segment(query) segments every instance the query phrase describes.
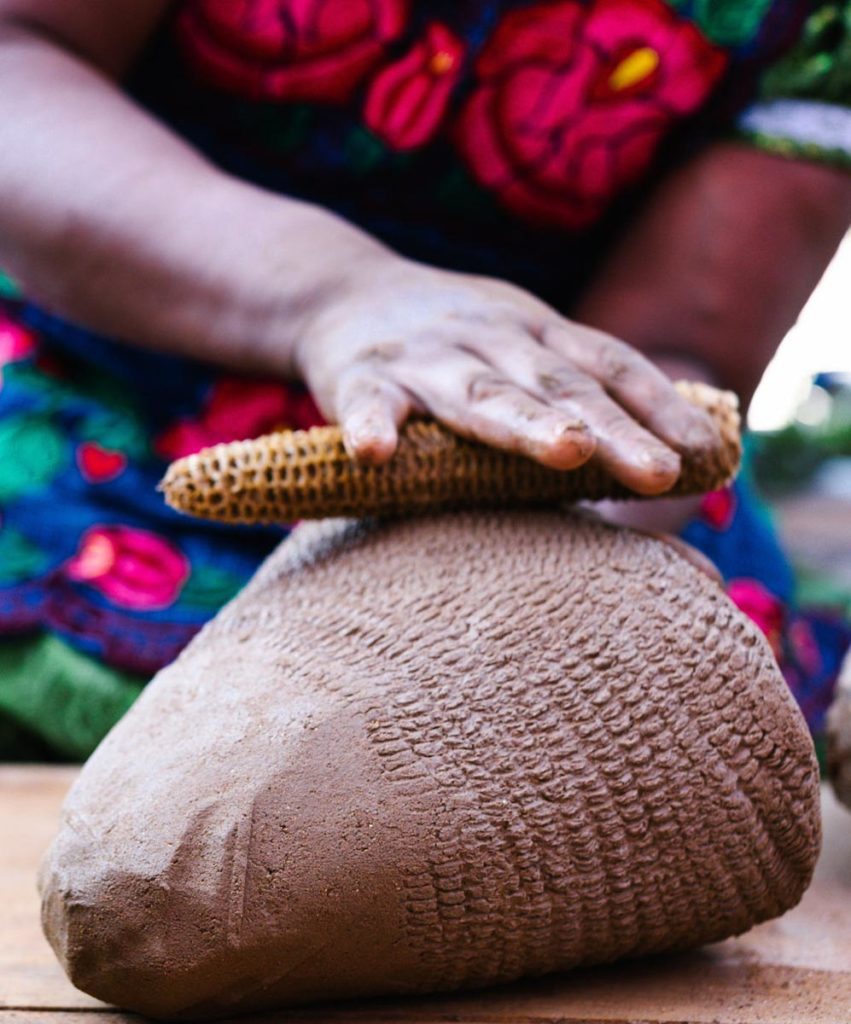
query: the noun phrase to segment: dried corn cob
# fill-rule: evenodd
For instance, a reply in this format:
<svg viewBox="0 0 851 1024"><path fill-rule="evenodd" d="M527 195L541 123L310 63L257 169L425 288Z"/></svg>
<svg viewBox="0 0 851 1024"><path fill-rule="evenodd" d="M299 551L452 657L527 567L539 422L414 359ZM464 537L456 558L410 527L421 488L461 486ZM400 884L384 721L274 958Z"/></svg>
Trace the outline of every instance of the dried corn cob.
<svg viewBox="0 0 851 1024"><path fill-rule="evenodd" d="M286 522L305 518L400 514L464 507L508 507L555 504L568 501L637 497L593 462L568 472L550 469L521 456L505 453L461 438L433 421L410 421L401 432L398 449L389 463L379 467L357 464L346 454L339 428L333 426L282 432L250 440L217 445L176 461L169 468L161 486L168 504L180 511L207 519L246 524ZM684 457L680 478L667 496L697 494L721 487L735 475L740 459L739 418L735 396L701 384L678 382L680 393L712 414L724 442L717 453L702 459Z"/></svg>

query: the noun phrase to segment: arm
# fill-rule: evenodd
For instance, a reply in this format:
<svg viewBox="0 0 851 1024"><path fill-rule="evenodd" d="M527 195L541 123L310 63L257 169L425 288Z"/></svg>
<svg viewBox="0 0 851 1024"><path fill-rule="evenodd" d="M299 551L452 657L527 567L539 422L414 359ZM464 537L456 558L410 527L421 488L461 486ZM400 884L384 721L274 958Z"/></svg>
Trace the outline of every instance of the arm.
<svg viewBox="0 0 851 1024"><path fill-rule="evenodd" d="M662 184L576 310L577 318L626 339L659 363L696 373L737 392L747 404L770 358L799 313L851 223L851 174L844 170L768 154L741 143L716 144Z"/></svg>
<svg viewBox="0 0 851 1024"><path fill-rule="evenodd" d="M851 174L819 164L792 161L755 150L744 144L717 144L663 183L613 254L575 313L581 320L624 337L650 357L671 376L703 379L738 392L745 404L750 400L764 369L826 267L851 220ZM665 499L651 503L603 503L599 509L612 521L646 530L677 532L696 511L699 500Z"/></svg>
<svg viewBox="0 0 851 1024"><path fill-rule="evenodd" d="M212 360L241 369L303 376L327 416L342 423L347 445L356 456L381 461L393 453L398 425L412 409L431 412L459 432L565 469L594 457L627 485L648 494L669 488L679 472L679 451L707 449L718 441L707 416L678 397L662 374L628 347L607 335L570 323L532 296L504 282L439 270L406 261L328 211L254 188L220 172L120 93L114 83L164 11L163 0L111 0L108 6L86 0L0 0L0 194L16 198L0 207L0 261L43 303L92 328L131 342Z"/></svg>
<svg viewBox="0 0 851 1024"><path fill-rule="evenodd" d="M291 345L309 307L340 284L341 267L381 248L327 212L266 194L224 175L123 95L110 79L122 73L166 9L165 0L110 0L109 6L78 0L0 0L0 195L15 198L0 205L0 260L37 300L96 330L140 344L210 359L236 368L293 371Z"/></svg>

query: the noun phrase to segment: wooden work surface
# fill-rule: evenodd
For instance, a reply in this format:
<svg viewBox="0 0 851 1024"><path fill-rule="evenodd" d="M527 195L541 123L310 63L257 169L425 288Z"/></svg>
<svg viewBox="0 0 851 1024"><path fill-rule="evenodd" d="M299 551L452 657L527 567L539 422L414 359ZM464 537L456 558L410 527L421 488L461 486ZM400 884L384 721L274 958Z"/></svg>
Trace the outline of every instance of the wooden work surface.
<svg viewBox="0 0 851 1024"><path fill-rule="evenodd" d="M325 1024L435 1024L448 1021L463 1024L683 1024L851 1024L851 816L824 793L825 844L815 880L800 906L777 921L762 925L745 936L696 953L604 968L463 996L374 1003L244 1018L247 1024ZM0 1024L141 1024L139 1016L117 1012L71 988L40 933L35 879L37 864L55 828L60 802L75 773L73 769L0 767Z"/></svg>

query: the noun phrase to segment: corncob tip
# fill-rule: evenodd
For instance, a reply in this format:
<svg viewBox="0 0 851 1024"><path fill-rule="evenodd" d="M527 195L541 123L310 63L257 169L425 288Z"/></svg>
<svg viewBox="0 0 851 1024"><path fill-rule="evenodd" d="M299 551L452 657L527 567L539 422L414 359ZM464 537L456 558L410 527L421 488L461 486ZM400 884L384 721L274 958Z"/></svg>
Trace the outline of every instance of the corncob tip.
<svg viewBox="0 0 851 1024"><path fill-rule="evenodd" d="M411 420L402 428L397 452L387 464L378 467L357 464L346 453L338 426L314 427L306 431L284 431L251 440L216 445L171 463L159 487L168 505L177 511L224 522L250 524L285 522L303 518L403 514L461 507L502 507L557 504L587 500L637 497L592 462L568 472L550 469L529 460L461 438L434 421ZM676 386L682 395L711 414L722 442L716 451L683 456L680 478L667 496L680 496L714 490L730 482L738 468L741 452L738 400L735 394L698 382L678 382Z"/></svg>

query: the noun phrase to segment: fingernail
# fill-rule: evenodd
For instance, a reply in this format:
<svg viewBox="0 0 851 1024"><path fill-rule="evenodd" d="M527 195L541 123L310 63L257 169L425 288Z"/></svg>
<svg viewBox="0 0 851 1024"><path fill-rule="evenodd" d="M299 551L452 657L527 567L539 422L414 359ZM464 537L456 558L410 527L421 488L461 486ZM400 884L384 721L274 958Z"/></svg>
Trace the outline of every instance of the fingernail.
<svg viewBox="0 0 851 1024"><path fill-rule="evenodd" d="M642 468L646 469L658 476L668 476L672 474L678 475L681 467L681 461L679 455L670 449L661 448L644 449L638 460Z"/></svg>

